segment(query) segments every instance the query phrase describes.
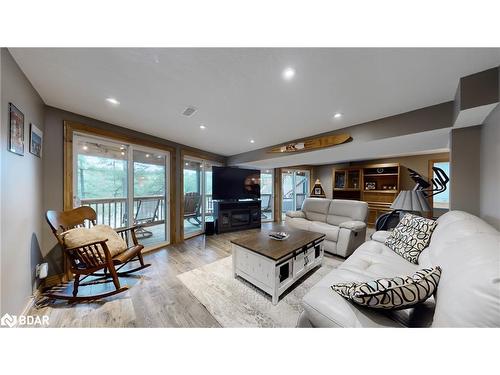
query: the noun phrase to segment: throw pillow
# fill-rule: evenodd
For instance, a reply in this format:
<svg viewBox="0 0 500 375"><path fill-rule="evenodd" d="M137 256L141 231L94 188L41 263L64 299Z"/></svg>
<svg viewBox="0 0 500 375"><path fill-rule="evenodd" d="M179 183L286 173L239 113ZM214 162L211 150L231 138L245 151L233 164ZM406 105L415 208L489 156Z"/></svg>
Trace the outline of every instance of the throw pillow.
<svg viewBox="0 0 500 375"><path fill-rule="evenodd" d="M127 249L128 247L126 243L118 233L112 228L106 225L97 225L90 228L75 228L67 231L62 234L63 235L64 243L67 248L71 248L84 245L98 241L108 240L106 243L112 257L121 253ZM99 251L104 258L104 252L101 246L98 246Z"/></svg>
<svg viewBox="0 0 500 375"><path fill-rule="evenodd" d="M441 275L441 267L437 267L422 269L410 276L389 278L384 278L368 282L362 282L338 283L331 286L333 290L342 296L360 305L373 308L391 310L404 309L425 301L432 296L436 289Z"/></svg>
<svg viewBox="0 0 500 375"><path fill-rule="evenodd" d="M436 221L407 213L385 241L385 245L411 263L418 264L418 258L421 252L428 246L431 235L437 224Z"/></svg>

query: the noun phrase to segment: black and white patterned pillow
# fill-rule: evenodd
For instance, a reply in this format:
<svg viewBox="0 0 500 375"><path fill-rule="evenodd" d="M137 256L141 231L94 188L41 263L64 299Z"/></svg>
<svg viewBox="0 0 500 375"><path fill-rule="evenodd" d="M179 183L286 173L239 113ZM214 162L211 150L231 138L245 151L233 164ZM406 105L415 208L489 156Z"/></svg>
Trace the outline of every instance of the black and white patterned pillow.
<svg viewBox="0 0 500 375"><path fill-rule="evenodd" d="M428 245L431 236L437 224L436 221L407 213L386 240L384 244L410 262L418 265L418 258L420 254Z"/></svg>
<svg viewBox="0 0 500 375"><path fill-rule="evenodd" d="M360 305L373 308L391 310L404 309L425 301L435 292L441 275L441 268L437 266L436 267L423 269L410 276L389 278L384 278L368 282L362 282L338 283L331 286L333 290L342 296Z"/></svg>

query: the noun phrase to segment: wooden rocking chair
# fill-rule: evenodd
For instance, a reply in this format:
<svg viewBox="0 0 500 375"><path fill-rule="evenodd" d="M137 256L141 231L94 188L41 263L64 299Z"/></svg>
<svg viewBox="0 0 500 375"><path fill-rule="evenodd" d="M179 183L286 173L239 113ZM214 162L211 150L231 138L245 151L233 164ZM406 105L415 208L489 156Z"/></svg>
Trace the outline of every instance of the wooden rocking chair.
<svg viewBox="0 0 500 375"><path fill-rule="evenodd" d="M128 290L127 286L120 286L119 276L124 276L150 266L150 264L145 264L141 252L144 247L138 243L135 233L136 226L116 230L127 244L128 248L119 254L112 257L106 244L107 240L94 242L79 247L67 248L64 243L62 233L73 228L96 225L97 216L95 211L91 207L83 206L72 210L60 212L56 211L47 211L46 216L47 221L67 258L70 272L74 275L74 285L72 295L59 294L51 291L44 294L47 298L62 299L72 302L95 300L113 295ZM79 286L93 285L108 281L111 276L115 289L107 292L85 296L77 296ZM133 260L138 260L141 266L120 273L120 269ZM94 277L91 281L82 283L87 277ZM102 248L104 255L98 249Z"/></svg>

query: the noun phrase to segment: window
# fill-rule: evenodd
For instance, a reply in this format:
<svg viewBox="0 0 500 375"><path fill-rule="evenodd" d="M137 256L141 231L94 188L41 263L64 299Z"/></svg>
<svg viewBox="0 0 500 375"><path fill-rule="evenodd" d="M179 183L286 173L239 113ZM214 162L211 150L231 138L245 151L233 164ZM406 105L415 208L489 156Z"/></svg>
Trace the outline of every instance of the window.
<svg viewBox="0 0 500 375"><path fill-rule="evenodd" d="M431 205L434 211L438 210L438 212L434 212L434 216L439 216L439 211L446 210L450 210L450 182L446 186L446 190L432 196L430 200ZM439 168L450 178L450 164L448 160L429 160L429 175L433 179L437 180L439 176L433 169L433 167Z"/></svg>

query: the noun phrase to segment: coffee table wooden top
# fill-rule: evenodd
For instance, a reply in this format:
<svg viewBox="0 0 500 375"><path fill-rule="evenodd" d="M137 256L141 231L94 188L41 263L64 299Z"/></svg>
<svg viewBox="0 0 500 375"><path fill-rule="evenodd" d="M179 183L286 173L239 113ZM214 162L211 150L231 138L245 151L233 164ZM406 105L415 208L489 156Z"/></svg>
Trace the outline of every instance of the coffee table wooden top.
<svg viewBox="0 0 500 375"><path fill-rule="evenodd" d="M239 238L232 240L231 242L237 245L274 260L279 260L301 249L306 245L314 241L320 240L326 236L320 233L296 229L281 225L273 224L274 225L270 228L261 229L259 232L245 235ZM289 238L282 241L274 240L268 236L269 232L286 232L290 234Z"/></svg>

